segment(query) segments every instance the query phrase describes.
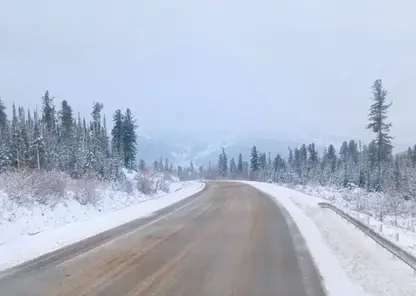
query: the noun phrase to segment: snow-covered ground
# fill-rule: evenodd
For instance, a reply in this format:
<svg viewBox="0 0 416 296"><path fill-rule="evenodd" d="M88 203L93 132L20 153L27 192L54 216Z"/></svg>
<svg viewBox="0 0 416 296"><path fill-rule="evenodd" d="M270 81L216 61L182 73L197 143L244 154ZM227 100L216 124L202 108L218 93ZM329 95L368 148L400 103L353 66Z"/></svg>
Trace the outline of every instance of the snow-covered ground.
<svg viewBox="0 0 416 296"><path fill-rule="evenodd" d="M246 182L249 184L276 198L279 203L288 210L304 237L313 258L323 278L323 282L328 292L329 296L372 295L382 296L386 295L416 295L416 281L412 271L407 265L396 259L389 253L361 232L329 210L320 208L318 203L326 200L291 189L268 183Z"/></svg>
<svg viewBox="0 0 416 296"><path fill-rule="evenodd" d="M403 208L410 209L410 201L407 206L403 203L401 213L397 215L389 214L387 210L383 217L383 221L380 221L376 212L377 204L383 199L389 199L387 197L372 193L368 193L363 190L357 188L352 190L348 189L336 189L321 187L314 187L310 186L302 187L299 186L294 188L313 196L318 196L330 202L371 227L375 231L389 240L416 256L416 218L411 216L411 210L405 211Z"/></svg>
<svg viewBox="0 0 416 296"><path fill-rule="evenodd" d="M199 182L188 182L170 183L170 193L160 192L148 196L135 191L130 194L112 191L101 192L100 197L94 204L90 203L82 205L75 199L67 199L58 203L53 206L36 203L29 206L14 207L10 208L3 207L0 223L0 270L6 269L23 262L81 240L130 221L150 214L158 210L181 200L200 191L204 188L204 184ZM2 200L8 200L4 196Z"/></svg>

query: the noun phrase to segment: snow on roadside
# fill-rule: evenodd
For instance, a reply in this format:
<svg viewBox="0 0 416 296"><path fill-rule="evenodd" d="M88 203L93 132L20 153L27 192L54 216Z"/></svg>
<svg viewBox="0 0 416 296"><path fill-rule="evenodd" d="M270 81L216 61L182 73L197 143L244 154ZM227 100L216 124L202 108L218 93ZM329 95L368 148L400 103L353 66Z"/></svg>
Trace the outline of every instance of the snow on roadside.
<svg viewBox="0 0 416 296"><path fill-rule="evenodd" d="M353 283L347 275L339 263L338 259L334 253L325 242L324 238L317 227L305 213L302 209L297 206L289 197L289 189L280 187L273 184L256 182L244 182L274 197L290 214L299 228L309 248L311 255L317 266L323 279L324 286L330 296L365 296L366 294L360 286ZM311 204L310 198L306 198L299 194L302 201ZM292 194L297 191L292 190Z"/></svg>
<svg viewBox="0 0 416 296"><path fill-rule="evenodd" d="M309 212L310 217L315 223L324 235L326 241L331 248L337 252L339 260L349 276L357 282L361 284L367 292L374 295L385 296L395 295L399 296L416 295L416 285L415 278L411 269L401 261L393 258L391 254L378 245L363 233L328 209L321 209L320 213L317 211Z"/></svg>
<svg viewBox="0 0 416 296"><path fill-rule="evenodd" d="M384 222L381 222L373 217L367 214L351 209L351 207L346 207L342 204L336 203L335 205L370 227L376 232L413 255L416 256L416 232L407 231L401 228L393 226Z"/></svg>
<svg viewBox="0 0 416 296"><path fill-rule="evenodd" d="M382 222L375 218L375 213L367 214L372 212L369 208L374 207L373 203L375 203L374 199L376 199L375 194L370 194L358 188L352 190L348 189L336 189L321 187L303 186L298 186L296 189L311 195L319 196L330 202L369 226L376 232L412 254L416 257L416 235L414 218L410 217L393 217L387 214L386 213ZM357 211L357 201L363 208L363 206L368 209ZM394 226L395 221L398 227Z"/></svg>
<svg viewBox="0 0 416 296"><path fill-rule="evenodd" d="M173 192L166 194L159 193L152 196L131 197L124 200L124 207L120 209L120 196L108 196L98 208L92 205L81 205L74 200L56 205L54 209L35 208L21 219L17 219L6 225L1 224L0 233L0 271L55 250L128 222L137 218L143 217L163 208L175 203L200 191L204 188L205 184L191 181L172 185ZM25 233L22 229L26 229L27 224L39 225L38 231L33 233ZM10 235L8 240L6 235ZM47 217L45 221L45 212Z"/></svg>
<svg viewBox="0 0 416 296"><path fill-rule="evenodd" d="M342 285L337 287L336 284L349 282L356 288L364 290L355 295L376 295L380 296L395 295L416 295L416 284L413 272L408 266L396 259L389 253L361 232L329 210L320 208L318 203L326 200L321 198L305 194L301 192L272 184L259 183L254 186L275 197L283 206L287 208L297 223L297 216L304 216L303 220L308 221L318 233L311 234L310 227L303 223L298 225L303 234L311 252L324 278L325 285L335 285L335 289L340 288L341 290L335 290L328 286L328 290L334 295L350 295L342 290ZM328 254L319 254L323 252L333 254L329 257L336 257L337 265L334 274L330 273L332 269L324 259ZM309 240L319 240L324 246L324 251L314 249L320 247L315 243L309 244ZM343 274L343 278L338 278L338 273ZM309 237L316 236L320 239ZM297 210L292 209L294 205Z"/></svg>

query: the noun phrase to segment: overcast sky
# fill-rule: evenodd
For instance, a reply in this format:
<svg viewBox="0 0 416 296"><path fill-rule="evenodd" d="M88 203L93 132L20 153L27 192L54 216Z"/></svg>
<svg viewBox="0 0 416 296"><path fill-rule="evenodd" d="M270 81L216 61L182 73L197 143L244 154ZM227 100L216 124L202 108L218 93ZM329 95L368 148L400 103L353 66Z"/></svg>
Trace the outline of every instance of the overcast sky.
<svg viewBox="0 0 416 296"><path fill-rule="evenodd" d="M412 86L416 85L416 1L412 0L287 1L269 0L179 0L173 1L79 0L63 1L49 0L21 0L2 2L0 13L0 95L9 107L12 101L19 105L35 107L45 90L49 89L57 102L66 99L74 109L88 115L94 101L103 102L107 113L111 114L114 109L131 107L143 130L226 130L234 132L259 130L328 136L336 134L365 139L370 136L365 127L373 80L381 77L394 102L390 114L396 141L402 143L416 143L416 100Z"/></svg>

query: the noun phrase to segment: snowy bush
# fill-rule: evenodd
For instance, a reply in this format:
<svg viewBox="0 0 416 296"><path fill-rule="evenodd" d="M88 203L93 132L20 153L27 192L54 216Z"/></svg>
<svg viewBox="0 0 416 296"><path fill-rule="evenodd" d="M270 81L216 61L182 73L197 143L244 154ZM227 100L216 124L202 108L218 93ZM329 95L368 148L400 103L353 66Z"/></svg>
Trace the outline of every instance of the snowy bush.
<svg viewBox="0 0 416 296"><path fill-rule="evenodd" d="M153 188L152 183L149 178L147 178L144 176L140 175L138 178L137 183L137 187L139 191L145 194L149 194L153 192Z"/></svg>
<svg viewBox="0 0 416 296"><path fill-rule="evenodd" d="M321 197L343 208L350 209L354 211L368 215L382 222L411 231L415 231L416 225L416 205L414 201L410 200L406 200L399 194L376 192L368 192L363 189L355 187L347 188L342 188L318 186L296 185L297 186L284 185L286 186L308 194Z"/></svg>
<svg viewBox="0 0 416 296"><path fill-rule="evenodd" d="M51 200L56 201L56 200L64 197L66 190L66 186L70 179L68 175L60 172L53 172L24 170L20 172L8 172L1 175L0 182L0 188L9 198L18 203L37 202L45 204L48 204Z"/></svg>
<svg viewBox="0 0 416 296"><path fill-rule="evenodd" d="M77 180L73 180L71 181L69 187L68 185L69 192L68 192L70 195L71 191L74 195L74 197L81 205L92 204L96 204L97 201L99 197L96 191L97 188L99 184L99 182L93 179L79 179Z"/></svg>
<svg viewBox="0 0 416 296"><path fill-rule="evenodd" d="M74 199L82 205L91 204L96 205L102 197L103 192L113 192L124 193L133 197L142 194L153 194L159 191L169 192L170 183L176 181L174 177L160 173L142 174L132 171L123 171L125 177L116 182L109 182L101 181L91 177L86 177L78 179L72 179L69 175L62 172L56 171L25 170L18 172L7 172L0 175L0 186L1 210L7 208L11 211L13 207L29 207L36 203L54 207L58 203L66 201L64 200Z"/></svg>

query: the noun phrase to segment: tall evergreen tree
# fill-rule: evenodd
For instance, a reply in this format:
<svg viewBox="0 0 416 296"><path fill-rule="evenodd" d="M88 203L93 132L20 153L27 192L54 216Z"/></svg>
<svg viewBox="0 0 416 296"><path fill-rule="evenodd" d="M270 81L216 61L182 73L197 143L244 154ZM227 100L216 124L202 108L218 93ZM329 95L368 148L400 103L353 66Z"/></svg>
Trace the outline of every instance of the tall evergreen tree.
<svg viewBox="0 0 416 296"><path fill-rule="evenodd" d="M6 131L7 133L8 123L6 111L6 108L3 101L2 101L0 97L0 135L4 134Z"/></svg>
<svg viewBox="0 0 416 296"><path fill-rule="evenodd" d="M251 171L255 172L259 170L260 167L259 154L257 150L256 146L253 146L251 150L251 160L250 158L251 167L250 165Z"/></svg>
<svg viewBox="0 0 416 296"><path fill-rule="evenodd" d="M242 153L239 153L238 157L237 170L239 176L241 177L243 174L243 158Z"/></svg>
<svg viewBox="0 0 416 296"><path fill-rule="evenodd" d="M66 172L73 173L76 166L77 159L76 156L76 151L74 141L74 121L72 108L71 108L65 99L61 104L61 110L58 112L59 116L59 131L58 144L59 163L60 169Z"/></svg>
<svg viewBox="0 0 416 296"><path fill-rule="evenodd" d="M219 156L218 165L218 171L219 175L223 178L226 178L228 175L228 158L225 152L225 150L226 149L222 148L222 152Z"/></svg>
<svg viewBox="0 0 416 296"><path fill-rule="evenodd" d="M11 165L10 152L11 147L10 146L10 142L9 123L7 119L6 108L2 100L0 98L0 172L4 172Z"/></svg>
<svg viewBox="0 0 416 296"><path fill-rule="evenodd" d="M376 190L382 190L382 182L383 166L387 164L391 159L391 155L393 146L391 142L392 138L389 134L392 124L387 122L388 115L388 110L392 103L386 103L387 92L382 85L382 81L379 79L373 83L372 89L373 97L372 96L373 103L370 107L369 116L368 114L369 123L367 128L372 130L375 134L374 144L376 149L376 154L372 156L374 157L373 161L377 169L377 177L375 187Z"/></svg>
<svg viewBox="0 0 416 296"><path fill-rule="evenodd" d="M53 103L53 99L54 98L50 97L49 91L46 91L44 96L42 98L42 109L43 113L42 114L42 120L48 133L53 134L55 133L55 108Z"/></svg>
<svg viewBox="0 0 416 296"><path fill-rule="evenodd" d="M230 169L229 167L231 178L236 178L237 176L237 166L235 162L235 159L233 158L231 158L230 163Z"/></svg>
<svg viewBox="0 0 416 296"><path fill-rule="evenodd" d="M51 170L55 168L58 162L58 154L56 150L56 145L57 141L56 136L56 124L55 107L53 103L54 98L50 96L49 91L46 91L44 96L42 98L42 123L40 127L45 144L46 154L46 159L45 168Z"/></svg>
<svg viewBox="0 0 416 296"><path fill-rule="evenodd" d="M116 110L113 116L113 127L111 132L112 138L112 150L114 157L117 157L124 160L123 153L123 125L124 117L120 109Z"/></svg>
<svg viewBox="0 0 416 296"><path fill-rule="evenodd" d="M136 121L132 114L130 109L128 108L125 113L123 123L122 145L123 149L124 161L125 167L131 169L134 167L136 158L137 148ZM160 165L163 167L163 163L161 161Z"/></svg>
<svg viewBox="0 0 416 296"><path fill-rule="evenodd" d="M37 118L37 114L35 113L34 127L34 131L31 143L30 142L29 153L29 161L30 167L35 168L39 170L44 168L45 167L46 159L46 154L45 143L43 139L43 137L40 130L40 123Z"/></svg>

